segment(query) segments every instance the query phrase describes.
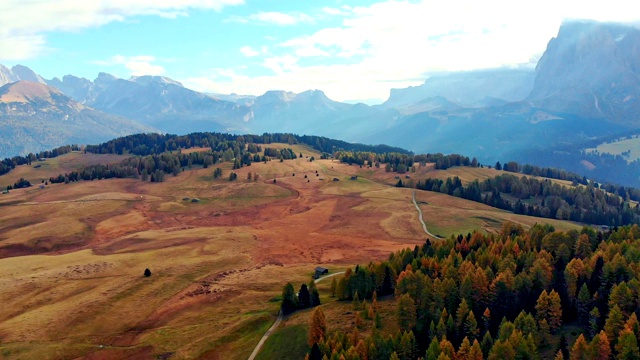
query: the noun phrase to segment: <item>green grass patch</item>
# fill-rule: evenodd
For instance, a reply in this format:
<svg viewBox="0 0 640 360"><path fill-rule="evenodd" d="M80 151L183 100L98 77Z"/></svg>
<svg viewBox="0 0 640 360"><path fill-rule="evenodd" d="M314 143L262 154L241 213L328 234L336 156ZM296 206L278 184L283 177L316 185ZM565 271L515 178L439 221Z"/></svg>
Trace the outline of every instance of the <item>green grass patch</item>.
<svg viewBox="0 0 640 360"><path fill-rule="evenodd" d="M266 360L273 359L303 359L308 351L307 339L308 331L308 326L301 324L278 328L267 340L256 358L258 360L262 359Z"/></svg>

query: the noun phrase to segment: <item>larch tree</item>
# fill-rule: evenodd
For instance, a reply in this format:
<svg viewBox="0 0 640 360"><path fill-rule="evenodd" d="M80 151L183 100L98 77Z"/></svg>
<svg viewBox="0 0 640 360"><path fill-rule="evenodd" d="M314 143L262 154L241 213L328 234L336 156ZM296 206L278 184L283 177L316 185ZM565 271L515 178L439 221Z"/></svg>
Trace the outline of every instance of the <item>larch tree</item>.
<svg viewBox="0 0 640 360"><path fill-rule="evenodd" d="M311 348L315 344L317 344L321 339L325 337L326 332L327 328L325 316L323 311L321 307L316 307L312 315L309 329L308 344Z"/></svg>
<svg viewBox="0 0 640 360"><path fill-rule="evenodd" d="M441 340L439 345L440 347L441 354L445 354L447 356L451 359L455 359L455 350L453 345L450 341L445 338Z"/></svg>
<svg viewBox="0 0 640 360"><path fill-rule="evenodd" d="M539 323L543 319L547 321L550 331L552 332L559 328L562 322L562 315L561 300L559 295L554 289L549 294L544 289L537 301L535 308L536 310L536 317Z"/></svg>
<svg viewBox="0 0 640 360"><path fill-rule="evenodd" d="M466 319L468 315L470 310L467 302L466 299L462 299L462 300L456 312L456 331L462 338L465 331L464 327Z"/></svg>
<svg viewBox="0 0 640 360"><path fill-rule="evenodd" d="M416 309L414 301L408 294L403 294L398 300L397 312L398 316L398 324L401 331L411 331L415 327L416 323Z"/></svg>
<svg viewBox="0 0 640 360"><path fill-rule="evenodd" d="M589 348L589 352L592 360L609 360L611 357L611 348L610 343L606 334L604 331L600 331L600 333L596 334L593 338L591 342Z"/></svg>
<svg viewBox="0 0 640 360"><path fill-rule="evenodd" d="M459 360L468 360L471 349L471 344L468 338L466 337L465 337L462 342L460 346L456 355L456 359Z"/></svg>
<svg viewBox="0 0 640 360"><path fill-rule="evenodd" d="M335 297L336 296L337 284L336 277L334 276L331 283L330 290L331 297Z"/></svg>
<svg viewBox="0 0 640 360"><path fill-rule="evenodd" d="M571 348L569 360L580 360L587 359L589 350L588 345L585 338L583 334L580 335L575 342L572 348Z"/></svg>
<svg viewBox="0 0 640 360"><path fill-rule="evenodd" d="M488 360L514 360L516 355L514 349L509 340L503 341L498 339L494 344L489 353Z"/></svg>
<svg viewBox="0 0 640 360"><path fill-rule="evenodd" d="M482 349L479 342L475 339L471 348L467 359L470 360L483 360L483 354Z"/></svg>
<svg viewBox="0 0 640 360"><path fill-rule="evenodd" d="M614 343L619 333L624 327L624 315L618 305L614 305L610 310L606 321L604 327L604 331L610 343Z"/></svg>
<svg viewBox="0 0 640 360"><path fill-rule="evenodd" d="M638 346L637 338L631 329L626 327L619 333L618 341L615 348L617 353L616 358L618 360L640 360L640 350Z"/></svg>

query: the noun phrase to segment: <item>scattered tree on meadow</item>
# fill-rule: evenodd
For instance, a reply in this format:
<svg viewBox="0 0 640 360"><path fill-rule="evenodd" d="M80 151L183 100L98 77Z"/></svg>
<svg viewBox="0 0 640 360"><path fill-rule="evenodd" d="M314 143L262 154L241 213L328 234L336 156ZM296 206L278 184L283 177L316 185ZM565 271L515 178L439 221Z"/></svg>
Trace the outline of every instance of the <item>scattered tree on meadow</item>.
<svg viewBox="0 0 640 360"><path fill-rule="evenodd" d="M325 336L327 329L326 319L321 307L316 307L314 310L312 315L309 329L308 344L311 348L315 344L319 343L321 339L325 338Z"/></svg>
<svg viewBox="0 0 640 360"><path fill-rule="evenodd" d="M303 309L311 306L311 295L308 288L307 284L302 284L298 293L298 307Z"/></svg>
<svg viewBox="0 0 640 360"><path fill-rule="evenodd" d="M287 283L283 289L281 309L284 315L287 315L296 310L298 303L294 288L291 283Z"/></svg>

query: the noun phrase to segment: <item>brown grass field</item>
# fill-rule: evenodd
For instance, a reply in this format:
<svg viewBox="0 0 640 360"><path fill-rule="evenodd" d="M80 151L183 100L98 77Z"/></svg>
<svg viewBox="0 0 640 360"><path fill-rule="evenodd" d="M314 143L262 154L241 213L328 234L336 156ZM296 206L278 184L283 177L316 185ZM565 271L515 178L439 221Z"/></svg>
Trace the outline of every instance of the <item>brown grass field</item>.
<svg viewBox="0 0 640 360"><path fill-rule="evenodd" d="M64 174L88 165L113 163L117 163L129 156L125 155L103 154L92 154L90 153L84 154L80 152L72 152L65 155L40 161L33 162L31 166L26 165L18 167L7 174L0 176L0 188L5 189L8 185L12 185L21 178L25 178L33 184L38 184L43 180L47 180L51 177L60 174Z"/></svg>
<svg viewBox="0 0 640 360"><path fill-rule="evenodd" d="M411 190L388 186L394 175L324 160L308 162L307 155L319 158L319 154L302 146L291 147L306 157L293 160L259 163L237 170L238 181L227 182L231 164L222 164L223 178L212 180L213 168L188 170L161 183L145 183L130 178L54 185L15 190L0 198L0 359L195 359L246 359L275 318L279 303L272 300L279 295L285 282L300 283L308 281L315 265L326 266L333 271L387 257L390 252L423 243L425 238L411 199ZM431 232L446 236L475 230L496 231L506 219L528 226L549 220L520 216L446 195L417 191L418 199ZM73 167L84 161L118 161L117 157L94 159L74 152L51 161L46 177ZM20 168L0 178L0 183L8 183L15 176L45 176L45 169L37 175L32 167ZM289 319L284 327L306 321L305 314ZM571 223L552 221L556 228L575 227ZM349 304L337 304L329 313L344 311ZM260 174L260 181L248 181L246 173ZM141 275L146 267L153 273L148 279ZM325 300L328 283L320 285ZM349 179L359 173L358 181Z"/></svg>

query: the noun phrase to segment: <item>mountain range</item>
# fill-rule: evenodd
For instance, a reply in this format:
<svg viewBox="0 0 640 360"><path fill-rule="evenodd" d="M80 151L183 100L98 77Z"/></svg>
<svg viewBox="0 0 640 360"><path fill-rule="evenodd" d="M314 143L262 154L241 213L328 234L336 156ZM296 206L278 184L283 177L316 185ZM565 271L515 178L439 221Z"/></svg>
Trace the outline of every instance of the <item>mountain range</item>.
<svg viewBox="0 0 640 360"><path fill-rule="evenodd" d="M583 144L605 137L636 132L640 125L640 31L632 26L584 21L572 21L563 24L555 38L551 39L536 68L493 69L430 75L422 85L401 89L391 89L389 99L380 105L348 104L331 100L320 90L311 90L300 93L273 90L259 96L208 94L187 89L180 82L161 76L144 76L121 79L102 72L94 81L72 75L46 80L27 67L17 65L9 69L0 65L0 85L11 88L26 81L29 89L37 87L46 98L24 96L28 101L15 105L9 97L0 98L0 127L20 129L27 142L11 147L4 144L0 149L1 157L74 142L96 142L119 133L157 131L182 134L198 131L220 131L240 133L283 132L319 135L366 143L383 143L420 152L461 153L477 157L481 162L492 163L498 160L513 160L543 165L563 154L563 162L553 164L598 177L602 175L591 166L583 166ZM115 125L100 134L83 130L81 119L86 119L90 127ZM51 120L54 114L67 115L76 121L75 127ZM47 133L49 121L57 130ZM31 122L41 131L29 131ZM47 141L35 141L46 134ZM8 143L4 134L0 142ZM78 130L83 136L72 136ZM62 128L69 135L61 136ZM600 171L606 175L606 165Z"/></svg>

